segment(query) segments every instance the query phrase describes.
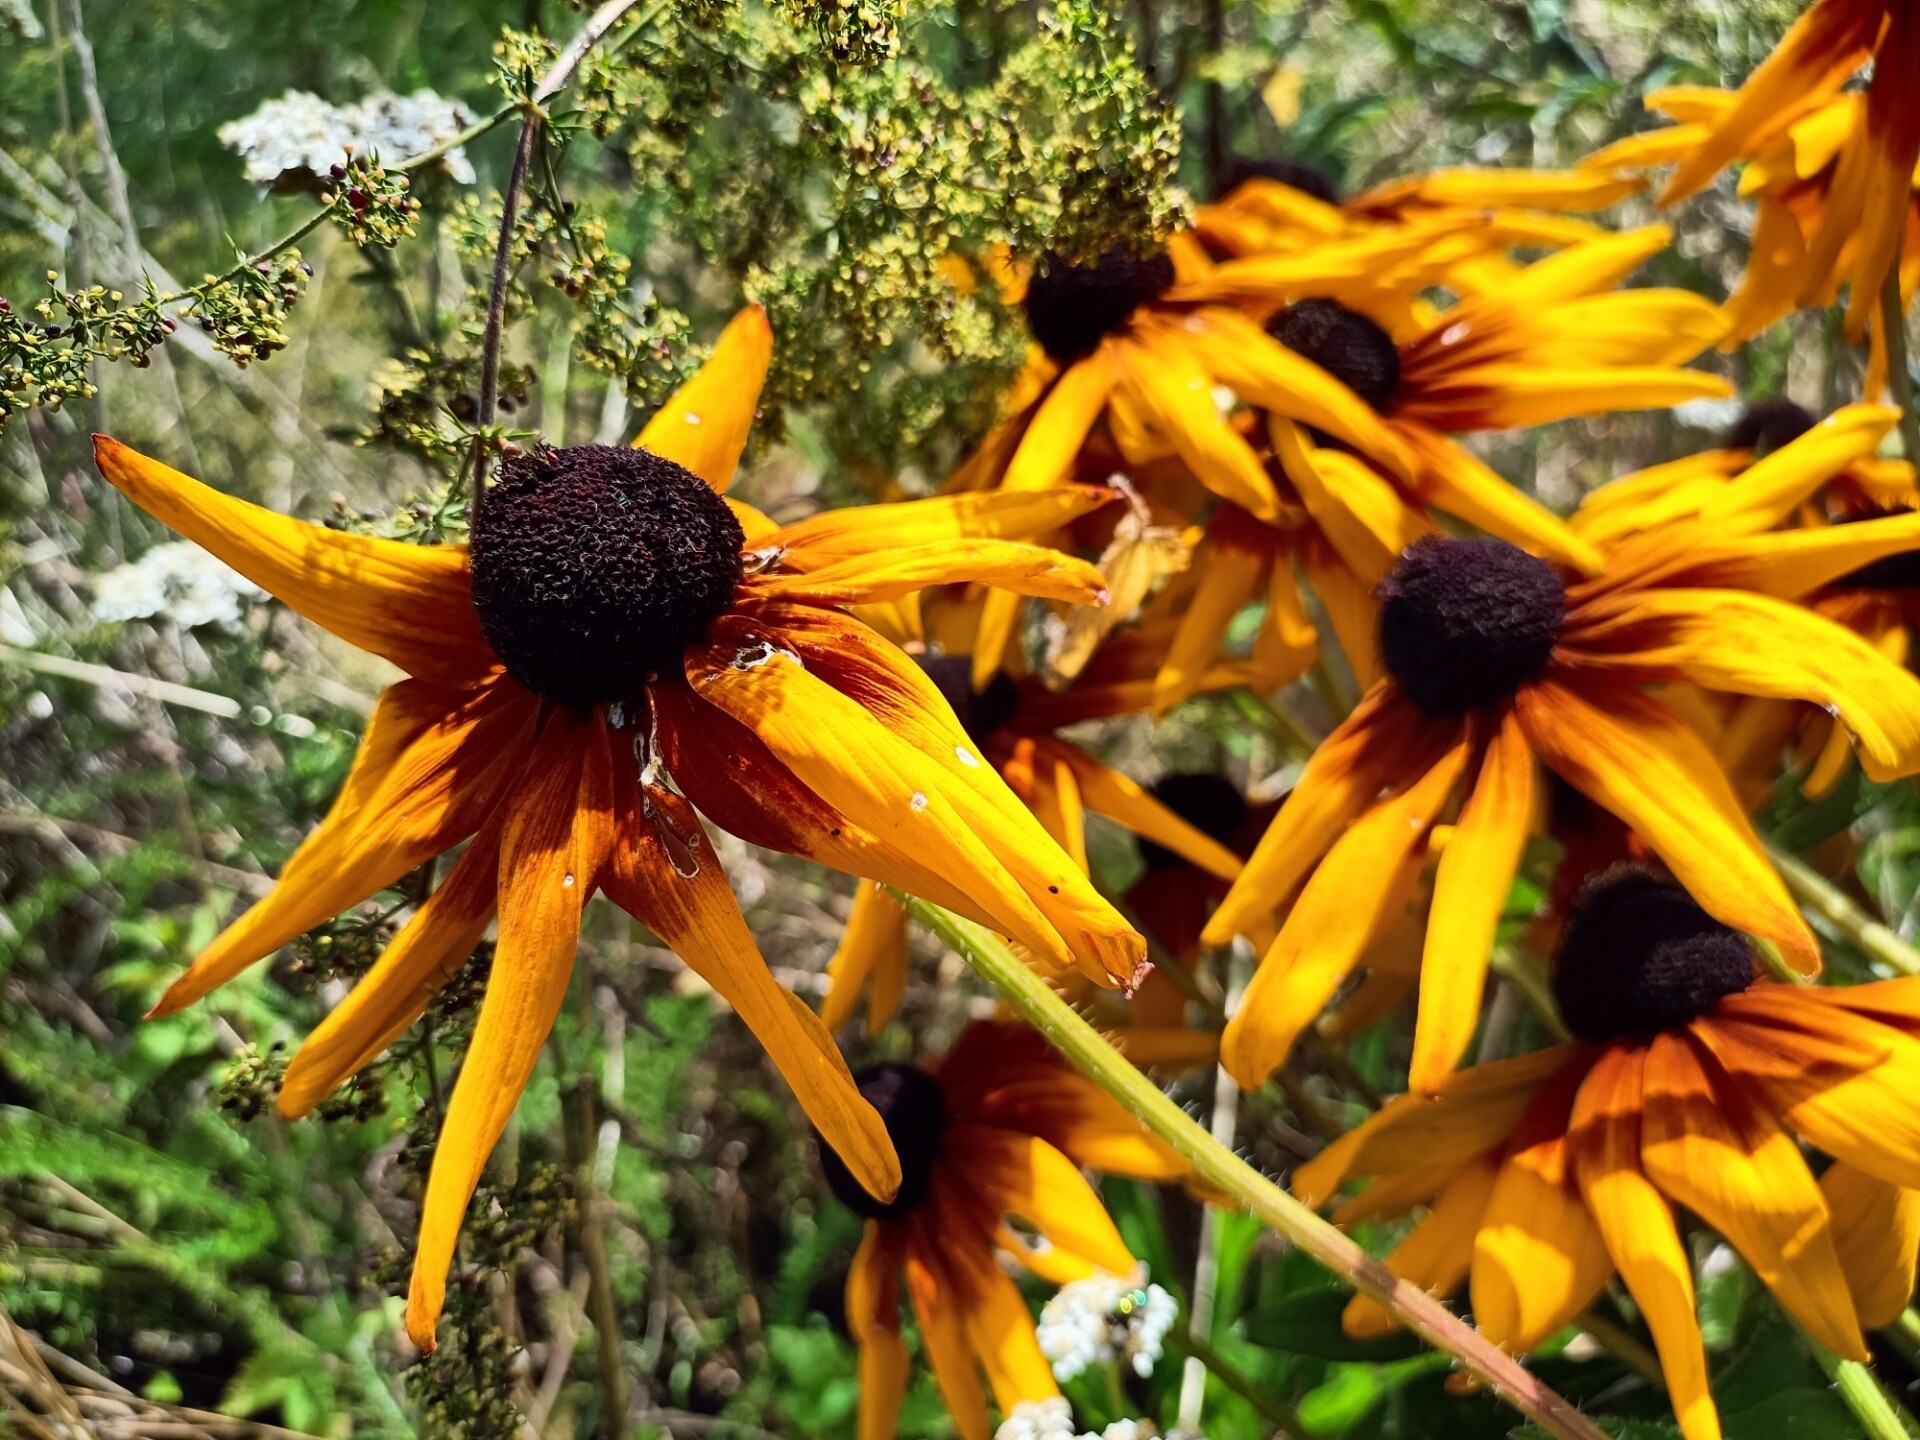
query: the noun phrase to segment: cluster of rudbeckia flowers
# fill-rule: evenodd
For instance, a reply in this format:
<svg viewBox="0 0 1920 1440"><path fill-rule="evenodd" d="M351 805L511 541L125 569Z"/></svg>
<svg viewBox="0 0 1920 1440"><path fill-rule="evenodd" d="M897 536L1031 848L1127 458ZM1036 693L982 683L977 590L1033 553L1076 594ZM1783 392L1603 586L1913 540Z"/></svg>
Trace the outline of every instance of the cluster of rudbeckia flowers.
<svg viewBox="0 0 1920 1440"><path fill-rule="evenodd" d="M1650 1334L1686 1440L1718 1435L1685 1226L1722 1237L1821 1346L1850 1359L1909 1302L1920 1236L1920 977L1822 983L1822 950L1754 819L1782 782L1823 795L1854 766L1876 783L1920 774L1920 683L1908 667L1920 518L1911 455L1895 458L1883 333L1860 401L1820 417L1780 399L1751 404L1719 445L1599 484L1563 514L1500 475L1476 435L1732 395L1698 360L1797 306L1836 304L1861 339L1914 290L1920 7L1819 0L1746 87L1661 98L1676 125L1610 148L1573 173L1440 171L1348 197L1298 163L1255 165L1153 253L969 258L1023 311L1034 345L994 427L933 497L828 511L782 526L730 493L774 349L764 316L747 308L631 446L517 447L475 501L467 544L418 546L305 524L231 497L102 437L99 470L120 492L321 627L396 666L333 810L287 863L278 887L217 937L155 1006L173 1011L438 856L456 856L375 964L291 1060L279 1108L302 1116L400 1036L493 928L497 951L424 1196L406 1328L431 1349L463 1215L565 998L585 904L603 893L713 985L764 1045L817 1131L824 1186L865 1222L845 1288L865 1440L893 1434L918 1348L962 1436L1073 1432L1058 1386L1103 1348L1149 1370L1175 1318L1105 1210L1091 1173L1201 1188L1139 1118L1013 1017L976 1021L943 1051L851 1069L841 1053L897 1027L915 974L907 896L986 926L1156 1077L1211 1069L1255 1091L1311 1050L1404 1013L1406 1092L1295 1170L1293 1192L1343 1224L1414 1216L1386 1257L1395 1273L1444 1298L1461 1291L1486 1338L1522 1355L1578 1322L1617 1278ZM1269 697L1298 683L1325 724L1287 784L1249 794L1251 776L1115 765L1098 742L1207 693ZM1627 280L1669 243L1662 226L1615 233L1592 218L1669 162L1676 201L1739 159L1761 212L1748 284L1730 305ZM859 877L820 1014L774 982L706 827ZM1518 1057L1488 1054L1485 998L1495 957L1539 980L1522 987L1561 1044ZM1144 872L1111 896L1095 882L1089 815L1136 836ZM1251 979L1227 995L1196 975L1236 944L1252 947ZM1067 1289L1038 1324L1016 1271ZM1344 1315L1355 1336L1396 1323L1364 1295Z"/></svg>

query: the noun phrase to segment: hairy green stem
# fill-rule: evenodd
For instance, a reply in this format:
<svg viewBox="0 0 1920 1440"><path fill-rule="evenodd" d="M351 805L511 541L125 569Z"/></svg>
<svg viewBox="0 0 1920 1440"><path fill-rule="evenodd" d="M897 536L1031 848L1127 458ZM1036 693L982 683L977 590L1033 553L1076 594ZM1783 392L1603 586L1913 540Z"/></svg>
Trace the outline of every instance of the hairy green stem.
<svg viewBox="0 0 1920 1440"><path fill-rule="evenodd" d="M1455 1357L1475 1377L1559 1440L1602 1440L1603 1434L1576 1407L1475 1331L1432 1296L1394 1275L1381 1261L1220 1144L1116 1050L989 930L924 901L902 896L911 913L957 952L1081 1071L1133 1113L1145 1127L1184 1158L1200 1181L1233 1200L1336 1274L1343 1277L1429 1343Z"/></svg>
<svg viewBox="0 0 1920 1440"><path fill-rule="evenodd" d="M1807 912L1827 922L1861 953L1904 975L1920 974L1920 952L1887 926L1866 914L1849 896L1806 863L1790 853L1770 846L1768 854L1796 902Z"/></svg>
<svg viewBox="0 0 1920 1440"><path fill-rule="evenodd" d="M1869 1366L1857 1361L1842 1358L1803 1332L1806 1343L1833 1383L1837 1392L1862 1426L1869 1440L1913 1440L1910 1431L1895 1403L1882 1387Z"/></svg>

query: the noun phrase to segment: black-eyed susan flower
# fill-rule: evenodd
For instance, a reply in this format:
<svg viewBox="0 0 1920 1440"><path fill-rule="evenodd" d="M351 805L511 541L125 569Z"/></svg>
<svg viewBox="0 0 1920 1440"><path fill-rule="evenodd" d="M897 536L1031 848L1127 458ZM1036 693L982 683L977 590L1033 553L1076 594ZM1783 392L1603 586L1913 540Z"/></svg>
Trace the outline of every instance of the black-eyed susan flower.
<svg viewBox="0 0 1920 1440"><path fill-rule="evenodd" d="M859 1089L879 1111L901 1157L903 1180L893 1201L878 1201L861 1186L829 1145L822 1146L823 1167L834 1194L868 1221L846 1285L846 1318L859 1349L861 1440L891 1440L911 1364L903 1331L903 1286L921 1335L922 1349L963 1440L990 1440L989 1398L1002 1411L1059 1394L1051 1367L1037 1340L1034 1318L1001 1259L1011 1257L1054 1284L1133 1272L1137 1264L1079 1167L1149 1180L1181 1176L1183 1164L1117 1102L1065 1062L1036 1031L1022 1024L976 1022L942 1058L921 1066L888 1063L859 1073ZM1039 1239L1026 1239L1008 1221L1023 1221Z"/></svg>
<svg viewBox="0 0 1920 1440"><path fill-rule="evenodd" d="M1778 205L1761 213L1773 221L1755 235L1755 255L1776 282L1801 281L1791 292L1798 303L1830 304L1843 281L1850 287L1845 324L1850 339L1859 340L1912 227L1914 179L1920 156L1920 11L1910 0L1815 0L1737 92L1723 99L1697 91L1649 98L1649 105L1666 108L1684 123L1653 158L1678 160L1659 199L1669 204L1701 191L1728 165L1744 159L1762 165L1782 182ZM1817 205L1798 205L1786 181L1818 179ZM1857 99L1841 93L1870 60L1872 76ZM1607 163L1626 158L1617 149Z"/></svg>
<svg viewBox="0 0 1920 1440"><path fill-rule="evenodd" d="M1686 1440L1716 1440L1720 1433L1695 1306L1694 1279L1674 1211L1681 1206L1726 1238L1813 1338L1845 1357L1867 1359L1861 1328L1891 1322L1912 1292L1920 1223L1920 1114L1912 1100L1920 1075L1920 981L1907 979L1849 987L1800 987L1757 980L1750 943L1645 869L1622 867L1589 882L1559 951L1553 987L1574 1043L1457 1072L1431 1097L1403 1096L1294 1173L1294 1190L1318 1206L1352 1180L1372 1180L1334 1213L1340 1223L1427 1208L1387 1261L1401 1276L1441 1296L1468 1282L1475 1322L1490 1339L1519 1353L1536 1347L1584 1311L1617 1272L1649 1325ZM1395 1322L1373 1302L1356 1297L1344 1316L1350 1332L1377 1335ZM1798 1142L1824 1152L1836 1162L1816 1181Z"/></svg>
<svg viewBox="0 0 1920 1440"><path fill-rule="evenodd" d="M1715 751L1648 687L1668 686L1808 701L1840 717L1869 776L1884 780L1920 771L1920 683L1863 640L1796 602L1868 562L1920 547L1920 514L1807 531L1768 532L1770 508L1756 502L1702 523L1674 524L1612 548L1601 576L1572 582L1552 565L1499 540L1425 538L1402 555L1381 588L1380 652L1385 675L1317 751L1205 933L1221 944L1296 900L1222 1039L1222 1063L1245 1086L1262 1082L1348 975L1440 822L1453 821L1437 867L1421 972L1411 1086L1432 1092L1458 1061L1475 1028L1493 934L1526 838L1540 826L1539 762L1626 823L1714 917L1777 945L1799 969L1817 969L1818 948L1766 857Z"/></svg>
<svg viewBox="0 0 1920 1440"><path fill-rule="evenodd" d="M528 1078L568 983L583 903L598 889L643 921L741 1011L864 1186L890 1194L900 1174L879 1119L859 1098L824 1026L769 979L692 805L745 838L898 884L1007 932L1053 963L1117 984L1137 978L1145 947L1003 785L920 670L839 606L884 601L924 585L970 580L1062 597L1096 595L1098 572L1064 556L996 538L994 502L977 497L845 512L783 530L722 494L746 442L772 343L758 308L735 318L706 366L649 422L636 447L535 448L508 458L473 518L470 546L419 546L322 529L229 497L103 437L95 445L101 472L133 501L332 633L397 665L409 676L383 693L336 805L285 865L277 888L214 940L155 1007L162 1014L190 1003L301 933L471 838L447 878L290 1064L279 1106L301 1115L409 1026L498 915L498 954L429 1178L408 1312L409 1333L430 1347L463 1209ZM1065 490L1050 498L1067 517L1086 503Z"/></svg>

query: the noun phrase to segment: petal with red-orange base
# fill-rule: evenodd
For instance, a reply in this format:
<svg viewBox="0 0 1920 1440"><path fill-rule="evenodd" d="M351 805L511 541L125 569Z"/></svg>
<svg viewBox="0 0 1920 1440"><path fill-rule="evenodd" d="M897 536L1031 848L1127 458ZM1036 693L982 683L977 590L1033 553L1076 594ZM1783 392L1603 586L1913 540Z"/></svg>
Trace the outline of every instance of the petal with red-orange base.
<svg viewBox="0 0 1920 1440"><path fill-rule="evenodd" d="M1659 537L1649 537L1631 550L1611 558L1611 571L1623 573L1633 566L1635 584L1714 586L1745 589L1783 599L1797 599L1877 560L1920 550L1920 510L1849 524L1723 539L1691 529L1660 544Z"/></svg>
<svg viewBox="0 0 1920 1440"><path fill-rule="evenodd" d="M1818 945L1770 863L1714 753L1697 734L1651 698L1617 684L1595 691L1548 679L1522 686L1514 706L1533 752L1569 783L1632 827L1704 909L1727 925L1777 943L1797 969L1814 974L1821 964Z"/></svg>
<svg viewBox="0 0 1920 1440"><path fill-rule="evenodd" d="M653 416L634 443L636 447L674 461L722 493L727 489L747 442L771 358L773 337L764 309L755 304L739 311L721 333L708 360Z"/></svg>
<svg viewBox="0 0 1920 1440"><path fill-rule="evenodd" d="M151 1013L162 1016L188 1005L297 936L363 900L474 833L508 790L533 738L540 703L506 682L478 691L447 691L416 680L391 686L380 698L344 787L327 816L288 860L273 891L225 930L168 989Z"/></svg>
<svg viewBox="0 0 1920 1440"><path fill-rule="evenodd" d="M408 1336L423 1350L431 1350L461 1223L474 1188L528 1081L569 986L582 906L605 856L609 822L587 755L595 745L604 757L606 745L600 720L558 712L550 718L514 792L502 831L499 859L499 932L496 954L474 1032L448 1107L428 1181L406 1311Z"/></svg>
<svg viewBox="0 0 1920 1440"><path fill-rule="evenodd" d="M1073 1161L1044 1139L1031 1134L974 1123L952 1126L943 1138L943 1153L966 1178L967 1185L989 1198L998 1212L1025 1220L1059 1250L1074 1258L1089 1273L1098 1269L1117 1276L1130 1274L1136 1262L1099 1198Z"/></svg>
<svg viewBox="0 0 1920 1440"><path fill-rule="evenodd" d="M1107 486L1060 484L1044 490L1006 490L944 496L893 503L851 506L827 510L773 532L764 543L781 550L783 563L807 571L840 561L870 558L878 550L947 544L967 540L1038 541L1079 517L1116 499L1119 492Z"/></svg>
<svg viewBox="0 0 1920 1440"><path fill-rule="evenodd" d="M290 1061L275 1103L280 1115L289 1119L302 1117L343 1082L373 1060L418 1019L432 999L472 953L493 918L496 907L500 836L510 803L497 806L456 865L343 1000L308 1037Z"/></svg>
<svg viewBox="0 0 1920 1440"><path fill-rule="evenodd" d="M1672 1200L1691 1209L1726 1238L1813 1337L1841 1355L1863 1361L1869 1358L1834 1245L1828 1211L1796 1142L1746 1088L1728 1080L1685 1034L1665 1033L1655 1037L1646 1051L1642 1105L1641 1167L1647 1178Z"/></svg>
<svg viewBox="0 0 1920 1440"><path fill-rule="evenodd" d="M858 1370L859 1390L858 1440L894 1440L910 1376L909 1358L900 1323L899 1294L905 1257L905 1230L900 1226L869 1219L848 1275L844 1296L848 1329L859 1350Z"/></svg>
<svg viewBox="0 0 1920 1440"><path fill-rule="evenodd" d="M1475 1238L1469 1290L1476 1324L1490 1341L1519 1354L1532 1350L1573 1320L1593 1302L1615 1271L1600 1231L1573 1184L1568 1166L1566 1136L1554 1134L1509 1156L1501 1168Z"/></svg>
<svg viewBox="0 0 1920 1440"><path fill-rule="evenodd" d="M1477 1027L1488 960L1527 837L1534 829L1538 805L1536 763L1517 716L1509 709L1502 714L1481 758L1478 774L1439 862L1420 973L1418 1017L1408 1084L1415 1092L1434 1093L1458 1064Z"/></svg>
<svg viewBox="0 0 1920 1440"><path fill-rule="evenodd" d="M1641 1047L1613 1047L1602 1052L1578 1094L1568 1129L1569 1154L1580 1193L1601 1234L1608 1251L1651 1329L1675 1413L1686 1440L1721 1440L1721 1429L1709 1385L1705 1353L1697 1316L1691 1263L1666 1199L1640 1169L1643 1085L1647 1051Z"/></svg>
<svg viewBox="0 0 1920 1440"><path fill-rule="evenodd" d="M1389 786L1406 784L1426 773L1456 740L1459 724L1430 718L1411 705L1389 681L1376 685L1313 754L1294 789L1203 934L1206 943L1219 946L1281 908L1335 838Z"/></svg>
<svg viewBox="0 0 1920 1440"><path fill-rule="evenodd" d="M773 980L740 911L721 863L692 807L682 796L639 780L625 764L616 770L614 782L618 837L599 880L608 898L648 927L735 1010L787 1080L808 1118L865 1189L885 1201L900 1186L900 1166L880 1117L858 1091L844 1060L819 1017Z"/></svg>
<svg viewBox="0 0 1920 1440"><path fill-rule="evenodd" d="M1072 604L1100 604L1106 602L1106 582L1099 570L1088 562L1034 544L998 539L959 539L902 547L890 545L864 557L845 559L811 571L752 575L743 582L744 591L755 597L833 606L865 604L895 599L937 584L976 583L1027 596L1036 596Z"/></svg>
<svg viewBox="0 0 1920 1440"><path fill-rule="evenodd" d="M95 459L103 476L138 506L220 559L298 613L356 647L384 657L417 678L448 686L470 686L497 672L499 663L484 639L472 600L467 551L461 546L424 546L333 530L291 518L225 494L104 436L95 436Z"/></svg>
<svg viewBox="0 0 1920 1440"><path fill-rule="evenodd" d="M1076 779L1085 808L1170 851L1207 873L1231 882L1242 870L1242 860L1224 845L1170 809L1136 781L1065 742L1044 738L1037 741L1041 750L1050 753L1067 766Z"/></svg>
<svg viewBox="0 0 1920 1440"><path fill-rule="evenodd" d="M1403 864L1447 804L1469 757L1465 742L1455 745L1415 783L1374 806L1352 824L1317 865L1221 1036L1221 1064L1242 1088L1258 1087L1285 1061L1298 1037L1315 1019L1354 967L1397 892Z"/></svg>
<svg viewBox="0 0 1920 1440"><path fill-rule="evenodd" d="M920 1329L923 1350L961 1440L991 1440L993 1430L978 1360L970 1343L965 1314L966 1301L949 1273L944 1256L964 1238L944 1232L938 1216L923 1210L908 1219L905 1271L908 1291Z"/></svg>

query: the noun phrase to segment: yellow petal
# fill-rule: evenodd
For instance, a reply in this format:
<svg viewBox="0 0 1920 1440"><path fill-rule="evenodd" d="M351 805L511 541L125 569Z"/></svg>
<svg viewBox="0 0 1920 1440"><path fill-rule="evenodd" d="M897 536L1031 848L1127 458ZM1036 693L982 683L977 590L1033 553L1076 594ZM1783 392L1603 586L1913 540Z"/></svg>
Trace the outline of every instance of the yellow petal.
<svg viewBox="0 0 1920 1440"><path fill-rule="evenodd" d="M634 443L636 447L676 462L721 493L727 490L746 444L772 357L772 334L764 309L755 304L738 312L721 333L708 360L654 415Z"/></svg>
<svg viewBox="0 0 1920 1440"><path fill-rule="evenodd" d="M1784 599L1797 599L1876 560L1920 550L1920 510L1851 524L1727 539L1715 538L1711 532L1689 533L1680 552L1665 556L1651 579L1664 583L1749 589Z"/></svg>
<svg viewBox="0 0 1920 1440"><path fill-rule="evenodd" d="M890 1200L900 1184L900 1166L881 1119L861 1094L822 1020L772 979L728 885L725 872L690 804L676 793L637 780L623 767L616 777L621 837L601 882L609 898L647 926L734 1008L791 1086L804 1112L859 1182L873 1195Z"/></svg>
<svg viewBox="0 0 1920 1440"><path fill-rule="evenodd" d="M1430 720L1409 704L1389 682L1372 688L1353 712L1315 751L1291 794L1204 932L1205 944L1225 944L1249 926L1280 909L1325 850L1389 785L1426 772L1452 743L1454 726Z"/></svg>
<svg viewBox="0 0 1920 1440"><path fill-rule="evenodd" d="M1159 845L1218 878L1231 881L1239 874L1243 864L1235 853L1164 805L1149 791L1119 771L1098 762L1084 752L1061 741L1041 741L1043 749L1054 754L1073 772L1084 807Z"/></svg>
<svg viewBox="0 0 1920 1440"><path fill-rule="evenodd" d="M165 1015L188 1005L299 935L356 904L473 834L509 789L532 741L539 708L531 698L506 683L477 691L445 691L418 681L405 681L382 693L347 780L327 816L289 858L273 891L222 932L170 987L151 1013Z"/></svg>
<svg viewBox="0 0 1920 1440"><path fill-rule="evenodd" d="M1481 761L1479 774L1439 862L1421 967L1418 1015L1408 1084L1415 1092L1434 1093L1459 1062L1477 1027L1487 965L1495 934L1537 807L1535 761L1517 716L1510 710L1503 715Z"/></svg>
<svg viewBox="0 0 1920 1440"><path fill-rule="evenodd" d="M1222 504L1209 517L1206 536L1193 556L1198 580L1154 683L1152 712L1156 719L1196 692L1218 654L1232 617L1263 589L1267 567L1272 564L1277 535L1235 506Z"/></svg>
<svg viewBox="0 0 1920 1440"><path fill-rule="evenodd" d="M1920 1191L1891 1185L1843 1163L1835 1163L1821 1176L1820 1187L1832 1217L1837 1252L1862 1324L1876 1329L1898 1321L1915 1289L1916 1258L1920 1258Z"/></svg>
<svg viewBox="0 0 1920 1440"><path fill-rule="evenodd" d="M968 1344L985 1372L997 1404L1004 1414L1021 1402L1046 1399L1059 1393L1049 1363L1040 1348L1032 1316L1021 1293L986 1245L951 1239L941 1260L958 1299L957 1308ZM935 1192L958 1190L945 1173L935 1173ZM952 1213L952 1206L935 1201L938 1211Z"/></svg>
<svg viewBox="0 0 1920 1440"><path fill-rule="evenodd" d="M1399 888L1400 869L1447 802L1468 758L1465 742L1455 746L1414 785L1373 807L1348 827L1312 874L1221 1036L1221 1063L1242 1088L1258 1087L1285 1060L1299 1034L1313 1021L1355 965Z"/></svg>
<svg viewBox="0 0 1920 1440"><path fill-rule="evenodd" d="M848 1275L844 1297L849 1331L859 1348L859 1440L893 1440L910 1378L910 1362L900 1323L898 1292L902 1278L904 1236L899 1228L869 1219Z"/></svg>
<svg viewBox="0 0 1920 1440"><path fill-rule="evenodd" d="M1638 409L1665 408L1694 400L1730 398L1734 393L1731 383L1718 376L1665 364L1614 365L1544 364L1527 355L1507 363L1482 365L1423 380L1417 390L1409 387L1405 401L1396 400L1396 416L1447 431L1499 430L1534 426L1564 419ZM1724 324L1715 326L1716 335L1725 331Z"/></svg>
<svg viewBox="0 0 1920 1440"><path fill-rule="evenodd" d="M1493 1189L1498 1168L1483 1161L1470 1166L1439 1195L1429 1212L1385 1259L1393 1274L1442 1300L1451 1294L1467 1275L1474 1251L1474 1237ZM1372 1298L1356 1294L1342 1314L1343 1329L1353 1338L1376 1338L1394 1331L1401 1323Z"/></svg>
<svg viewBox="0 0 1920 1440"><path fill-rule="evenodd" d="M1696 1212L1734 1246L1790 1312L1821 1343L1849 1358L1869 1360L1834 1246L1828 1211L1794 1140L1738 1084L1713 1081L1686 1036L1667 1032L1653 1039L1645 1061L1641 1161L1645 1176L1670 1198Z"/></svg>
<svg viewBox="0 0 1920 1440"><path fill-rule="evenodd" d="M472 953L494 916L501 827L508 805L496 809L457 864L344 999L309 1036L289 1063L275 1104L280 1114L289 1119L302 1117L343 1082L373 1060L418 1019L430 1001Z"/></svg>
<svg viewBox="0 0 1920 1440"><path fill-rule="evenodd" d="M966 539L890 549L800 573L751 576L743 584L751 595L828 605L851 605L890 600L931 586L954 583L978 583L1017 593L1082 605L1106 603L1106 582L1099 569L1082 560L1039 546L1007 540Z"/></svg>
<svg viewBox="0 0 1920 1440"><path fill-rule="evenodd" d="M1434 527L1403 499L1395 488L1358 457L1344 451L1313 446L1299 427L1279 415L1269 414L1269 434L1276 453L1316 526L1344 563L1367 584L1378 584L1404 550Z"/></svg>
<svg viewBox="0 0 1920 1440"><path fill-rule="evenodd" d="M1632 590L1585 607L1563 634L1564 663L1591 670L1616 670L1627 676L1696 684L1744 695L1802 700L1830 711L1848 727L1865 769L1877 781L1888 782L1920 770L1920 681L1850 630L1798 605L1741 590L1689 589Z"/></svg>
<svg viewBox="0 0 1920 1440"><path fill-rule="evenodd" d="M1032 1135L979 1124L954 1125L943 1140L944 1152L976 1194L989 1198L996 1211L1025 1220L1056 1247L1108 1273L1119 1276L1132 1272L1136 1262L1096 1193L1070 1158L1045 1140Z"/></svg>
<svg viewBox="0 0 1920 1440"><path fill-rule="evenodd" d="M490 972L476 1027L449 1104L428 1180L406 1313L407 1332L420 1349L432 1351L448 1273L466 1207L481 1173L530 1076L565 995L572 970L582 903L602 857L584 852L576 842L576 824L589 726L566 714L551 717L515 794L503 827L500 854L500 924L495 963Z"/></svg>
<svg viewBox="0 0 1920 1440"><path fill-rule="evenodd" d="M1701 906L1728 926L1775 941L1800 969L1818 971L1819 947L1772 868L1715 755L1697 735L1652 699L1632 691L1608 687L1603 708L1583 691L1553 680L1523 686L1516 698L1516 710L1534 753L1568 782L1636 830Z"/></svg>
<svg viewBox="0 0 1920 1440"><path fill-rule="evenodd" d="M852 908L839 944L827 965L829 987L821 1008L821 1019L829 1030L836 1030L850 1017L863 991L870 986L867 1031L870 1038L878 1036L897 1010L909 974L907 911L886 889L868 880L857 885Z"/></svg>
<svg viewBox="0 0 1920 1440"><path fill-rule="evenodd" d="M103 476L138 506L221 560L309 620L356 647L384 657L416 677L442 685L469 687L497 671L498 662L482 636L472 597L465 546L421 546L334 530L299 521L224 494L104 436L95 436L95 458Z"/></svg>
<svg viewBox="0 0 1920 1440"><path fill-rule="evenodd" d="M966 1302L948 1271L943 1255L950 1237L926 1234L928 1227L916 1218L908 1246L905 1272L908 1289L921 1331L922 1346L961 1440L991 1440L993 1429L976 1359L969 1340L965 1318Z"/></svg>
<svg viewBox="0 0 1920 1440"><path fill-rule="evenodd" d="M945 544L965 540L1039 540L1084 514L1112 502L1118 492L1103 486L1062 484L1043 490L1011 490L940 496L896 503L848 506L826 510L769 534L764 544L782 550L784 563L810 570L839 561L869 558L878 550Z"/></svg>
<svg viewBox="0 0 1920 1440"><path fill-rule="evenodd" d="M1797 506L1851 465L1872 455L1900 417L1894 406L1850 405L1835 412L1803 435L1754 462L1739 475L1737 483L1723 486L1700 506L1700 517L1722 531L1753 533L1765 532L1789 517Z"/></svg>
<svg viewBox="0 0 1920 1440"><path fill-rule="evenodd" d="M1171 338L1172 332L1155 329L1148 340L1114 346L1120 370L1120 386L1145 419L1172 446L1197 479L1221 497L1261 519L1276 519L1279 510L1272 482L1251 447L1221 415L1214 400L1213 381L1190 347Z"/></svg>
<svg viewBox="0 0 1920 1440"><path fill-rule="evenodd" d="M1599 1229L1572 1182L1567 1163L1567 1140L1562 1132L1512 1154L1500 1169L1474 1240L1470 1292L1476 1326L1494 1343L1521 1354L1536 1348L1587 1308L1614 1274L1614 1266Z"/></svg>
<svg viewBox="0 0 1920 1440"><path fill-rule="evenodd" d="M1105 343L1070 365L1059 376L1036 409L1000 483L1005 490L1041 490L1053 488L1067 474L1086 439L1105 407L1119 377L1111 343Z"/></svg>
<svg viewBox="0 0 1920 1440"><path fill-rule="evenodd" d="M1471 455L1456 441L1410 421L1400 421L1399 431L1422 468L1415 488L1424 501L1496 537L1587 574L1597 574L1604 566L1599 552L1558 517Z"/></svg>
<svg viewBox="0 0 1920 1440"><path fill-rule="evenodd" d="M1378 653L1379 606L1374 593L1375 584L1356 574L1325 542L1312 539L1298 551L1308 586L1324 610L1357 687L1363 694L1372 689L1384 676ZM1288 645L1283 651L1306 660L1291 677L1281 668L1281 684L1303 672L1312 661L1313 649ZM1293 589L1292 609L1299 609L1298 591L1290 575L1287 582ZM1297 627L1310 632L1312 628L1301 611ZM1270 615L1287 612L1270 601ZM1279 573L1277 567L1272 591L1279 593Z"/></svg>
<svg viewBox="0 0 1920 1440"><path fill-rule="evenodd" d="M1640 1170L1642 1095L1646 1050L1617 1047L1604 1051L1580 1091L1569 1126L1569 1151L1580 1192L1614 1262L1652 1332L1674 1410L1686 1440L1721 1440L1721 1429L1709 1386L1705 1354L1696 1313L1691 1265L1667 1201Z"/></svg>

